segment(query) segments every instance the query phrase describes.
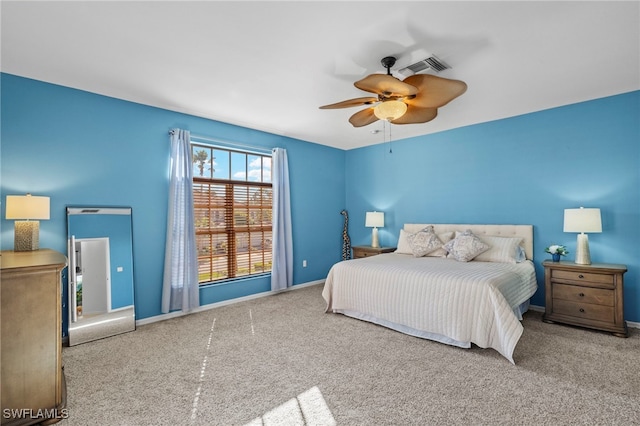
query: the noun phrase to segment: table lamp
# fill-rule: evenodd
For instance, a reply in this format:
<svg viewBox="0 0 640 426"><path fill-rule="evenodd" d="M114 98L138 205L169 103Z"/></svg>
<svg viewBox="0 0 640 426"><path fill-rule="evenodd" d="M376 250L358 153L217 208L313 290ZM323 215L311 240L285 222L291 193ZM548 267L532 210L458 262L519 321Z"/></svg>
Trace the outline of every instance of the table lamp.
<svg viewBox="0 0 640 426"><path fill-rule="evenodd" d="M379 243L378 232L378 227L384 227L384 212L379 212L373 211L375 212L366 212L365 227L372 227L372 242L371 246L375 248L380 247Z"/></svg>
<svg viewBox="0 0 640 426"><path fill-rule="evenodd" d="M577 238L576 255L575 263L588 265L591 264L588 236L585 232L594 233L598 233L602 232L601 212L599 208L585 208L581 207L578 209L564 209L564 232L578 232Z"/></svg>
<svg viewBox="0 0 640 426"><path fill-rule="evenodd" d="M14 243L14 251L31 251L39 249L39 220L49 220L50 216L50 198L43 196L32 196L30 193L25 195L7 195L6 200L6 220L15 220Z"/></svg>

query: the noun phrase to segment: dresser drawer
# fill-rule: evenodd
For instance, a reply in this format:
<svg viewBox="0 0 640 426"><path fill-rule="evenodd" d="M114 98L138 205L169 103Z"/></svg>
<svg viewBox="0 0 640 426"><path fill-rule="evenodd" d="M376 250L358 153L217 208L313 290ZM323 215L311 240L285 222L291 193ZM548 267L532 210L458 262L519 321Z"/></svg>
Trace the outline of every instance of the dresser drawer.
<svg viewBox="0 0 640 426"><path fill-rule="evenodd" d="M563 300L580 303L584 303L608 306L614 307L614 302L615 294L614 290L577 286L564 284L554 283L552 287L553 294L553 298Z"/></svg>
<svg viewBox="0 0 640 426"><path fill-rule="evenodd" d="M608 274L575 271L558 269L553 269L551 272L551 279L556 279L569 280L581 283L587 282L588 283L614 285L614 275Z"/></svg>
<svg viewBox="0 0 640 426"><path fill-rule="evenodd" d="M553 299L553 314L570 316L578 318L606 322L610 323L614 322L614 307L594 304L574 302L558 299Z"/></svg>

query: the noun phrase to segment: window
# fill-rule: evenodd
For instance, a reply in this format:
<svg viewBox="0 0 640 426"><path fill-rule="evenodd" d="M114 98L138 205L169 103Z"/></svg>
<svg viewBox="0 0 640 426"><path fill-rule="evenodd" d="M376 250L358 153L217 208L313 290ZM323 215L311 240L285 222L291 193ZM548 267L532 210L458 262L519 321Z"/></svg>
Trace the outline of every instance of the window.
<svg viewBox="0 0 640 426"><path fill-rule="evenodd" d="M272 267L272 207L271 156L214 147L192 142L194 211L195 215L196 246L198 257L198 271L200 284L266 273L270 272Z"/></svg>

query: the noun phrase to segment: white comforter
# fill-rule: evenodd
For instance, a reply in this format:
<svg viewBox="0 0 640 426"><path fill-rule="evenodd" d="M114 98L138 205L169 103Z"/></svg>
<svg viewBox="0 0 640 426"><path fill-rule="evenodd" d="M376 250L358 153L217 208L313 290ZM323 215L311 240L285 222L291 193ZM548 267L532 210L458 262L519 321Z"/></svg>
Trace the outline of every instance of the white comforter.
<svg viewBox="0 0 640 426"><path fill-rule="evenodd" d="M326 280L322 294L327 303L327 312L336 312L373 322L410 334L468 348L472 342L482 348L493 348L514 364L513 351L523 332L523 327L514 312L514 308L529 300L538 288L533 263L528 261L516 264L485 262L461 262L451 259L428 257L415 258L409 255L389 253L371 257L340 262L332 267Z"/></svg>

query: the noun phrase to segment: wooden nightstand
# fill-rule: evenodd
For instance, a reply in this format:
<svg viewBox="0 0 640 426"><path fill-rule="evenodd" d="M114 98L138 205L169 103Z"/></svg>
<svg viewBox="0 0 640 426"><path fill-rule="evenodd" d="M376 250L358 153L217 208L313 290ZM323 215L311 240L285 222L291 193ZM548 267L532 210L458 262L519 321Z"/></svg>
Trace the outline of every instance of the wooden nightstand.
<svg viewBox="0 0 640 426"><path fill-rule="evenodd" d="M619 337L628 337L628 329L623 317L623 276L627 269L626 265L612 264L599 264L583 265L565 261L558 262L544 261L543 265L545 269L545 313L542 321L549 322L555 322L591 328L610 332Z"/></svg>
<svg viewBox="0 0 640 426"><path fill-rule="evenodd" d="M397 247L380 247L376 248L369 246L353 246L353 259L375 256L384 253L389 253L395 251Z"/></svg>

